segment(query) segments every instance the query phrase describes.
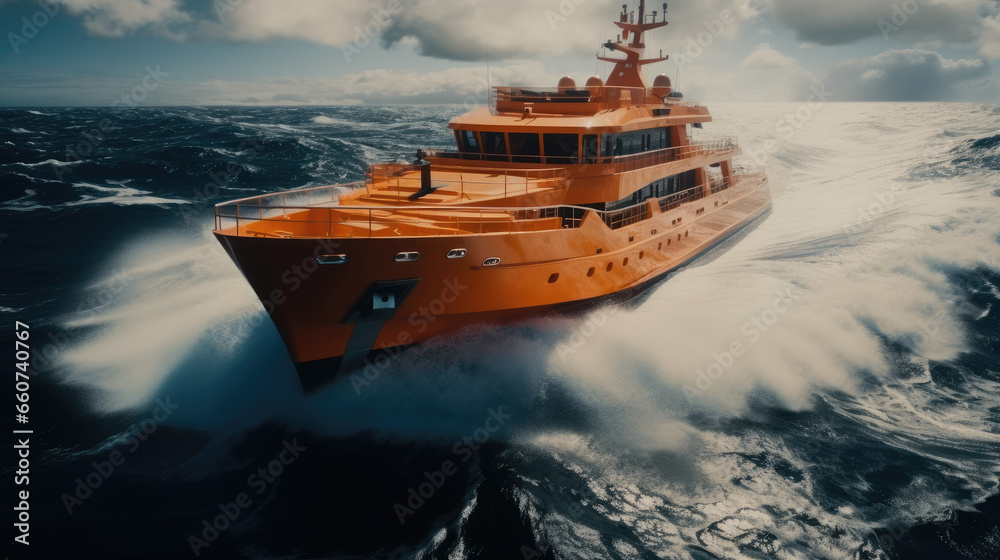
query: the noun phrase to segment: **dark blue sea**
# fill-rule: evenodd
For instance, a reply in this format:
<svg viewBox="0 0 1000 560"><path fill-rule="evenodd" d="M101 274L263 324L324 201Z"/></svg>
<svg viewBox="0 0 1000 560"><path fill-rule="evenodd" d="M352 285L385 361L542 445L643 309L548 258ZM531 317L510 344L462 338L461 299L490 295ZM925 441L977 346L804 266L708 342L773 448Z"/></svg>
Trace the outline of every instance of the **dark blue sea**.
<svg viewBox="0 0 1000 560"><path fill-rule="evenodd" d="M660 284L642 302L575 317L541 317L529 324L479 327L408 350L366 379L345 378L314 394L302 395L294 368L263 307L211 234L215 203L278 190L358 181L372 162L410 160L418 148L449 148L455 141L446 123L468 109L460 106L271 108L0 109L0 331L8 349L7 422L32 434L3 436L4 510L19 508L18 491L30 491L22 528L7 522L9 558L440 559L1000 559L1000 107L993 105L832 104L819 107L776 104L713 106L715 121L697 135L739 136L747 164L765 167L775 195L774 210L748 233ZM29 388L17 386L16 330L29 332ZM25 423L16 422L17 395L29 389ZM30 447L28 472L18 475L17 452Z"/></svg>

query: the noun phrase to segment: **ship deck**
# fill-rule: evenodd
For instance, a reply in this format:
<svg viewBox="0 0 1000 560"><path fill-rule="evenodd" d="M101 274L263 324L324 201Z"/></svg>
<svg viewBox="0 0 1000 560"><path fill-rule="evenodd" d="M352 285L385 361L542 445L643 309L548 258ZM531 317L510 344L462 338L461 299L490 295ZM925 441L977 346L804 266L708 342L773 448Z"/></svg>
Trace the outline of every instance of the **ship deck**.
<svg viewBox="0 0 1000 560"><path fill-rule="evenodd" d="M216 232L222 235L245 237L278 238L346 238L471 236L571 229L579 227L588 211L593 213L612 230L618 229L647 219L652 211L664 212L748 181L762 180L763 174L754 169L735 176L734 186L714 179L707 189L701 185L657 199L651 199L627 208L611 211L603 211L581 206L565 205L526 208L518 207L443 206L423 204L358 206L338 204L339 193L351 188L364 192L360 183L313 188L241 200L219 205L216 209Z"/></svg>

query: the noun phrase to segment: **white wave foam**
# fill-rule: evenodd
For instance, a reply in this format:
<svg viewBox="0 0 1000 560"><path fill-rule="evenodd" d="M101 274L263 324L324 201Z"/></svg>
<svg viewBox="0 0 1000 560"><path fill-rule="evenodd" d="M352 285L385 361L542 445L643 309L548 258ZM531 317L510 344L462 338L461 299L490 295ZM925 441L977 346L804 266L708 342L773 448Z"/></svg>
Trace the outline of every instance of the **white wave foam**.
<svg viewBox="0 0 1000 560"><path fill-rule="evenodd" d="M64 207L98 204L110 204L122 206L137 205L162 205L191 204L188 200L166 198L151 196L149 191L145 191L125 186L125 182L116 183L108 182L118 186L105 186L88 183L74 183L74 187L83 188L101 193L108 193L110 196L98 196L82 195L79 200L64 203Z"/></svg>
<svg viewBox="0 0 1000 560"><path fill-rule="evenodd" d="M97 406L106 412L135 408L151 400L169 377L202 343L209 342L211 361L227 358L246 336L245 332L234 338L217 329L218 325L235 322L234 318L244 313L252 297L226 255L213 240L206 237L192 249L192 244L145 238L108 267L112 269L81 295L81 312L64 318L62 325L67 333L80 333L62 355L63 378L66 382L100 389Z"/></svg>
<svg viewBox="0 0 1000 560"><path fill-rule="evenodd" d="M60 167L71 166L79 164L81 162L66 162L58 160L53 159L49 159L41 162L33 163L16 162L15 165L19 165L30 168L44 166L53 166Z"/></svg>

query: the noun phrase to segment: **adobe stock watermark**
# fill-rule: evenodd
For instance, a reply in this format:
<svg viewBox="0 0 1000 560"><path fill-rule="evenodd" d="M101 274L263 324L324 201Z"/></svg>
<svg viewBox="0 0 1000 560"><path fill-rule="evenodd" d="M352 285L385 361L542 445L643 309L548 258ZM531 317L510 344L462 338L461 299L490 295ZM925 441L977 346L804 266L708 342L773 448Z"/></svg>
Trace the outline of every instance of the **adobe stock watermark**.
<svg viewBox="0 0 1000 560"><path fill-rule="evenodd" d="M885 41L889 41L891 34L899 31L910 22L912 16L919 12L920 8L928 3L928 0L903 0L900 2L894 3L892 7L892 13L889 20L881 19L876 23Z"/></svg>
<svg viewBox="0 0 1000 560"><path fill-rule="evenodd" d="M620 308L617 306L600 309L587 317L579 326L573 328L566 339L558 345L556 351L560 359L565 363L569 357L585 346L587 341L594 336L607 322L609 318L620 312Z"/></svg>
<svg viewBox="0 0 1000 560"><path fill-rule="evenodd" d="M731 9L726 8L720 11L717 18L704 20L702 23L703 29L695 34L686 36L681 51L672 55L677 61L680 71L700 58L725 32L728 27L736 24L739 20ZM742 5L747 4L746 0L733 0L733 4Z"/></svg>
<svg viewBox="0 0 1000 560"><path fill-rule="evenodd" d="M96 314L97 310L107 305L133 281L134 277L123 270L117 273L96 292L83 300L77 307L74 323L85 324ZM49 333L48 337L50 341L32 356L31 368L37 372L46 372L59 361L62 355L72 343L71 338L84 328L69 326L59 331Z"/></svg>
<svg viewBox="0 0 1000 560"><path fill-rule="evenodd" d="M495 409L488 409L488 415L481 428L476 429L471 436L467 436L456 442L452 447L452 452L459 462L451 459L443 461L439 469L432 472L424 471L425 481L416 486L408 489L406 499L393 505L393 510L402 526L406 524L407 517L415 515L445 484L451 477L458 473L458 464L465 463L472 459L477 451L505 426L513 416L502 411L504 407L500 406Z"/></svg>
<svg viewBox="0 0 1000 560"><path fill-rule="evenodd" d="M340 243L328 238L318 238L311 256L306 256L299 262L287 268L281 275L282 287L273 287L260 301L266 313L266 317L272 317L278 308L287 302L289 294L298 291L320 268L317 259L324 255L336 253L340 247ZM265 323L265 315L258 313L251 313L244 316L239 323L233 323L239 328L254 329Z"/></svg>
<svg viewBox="0 0 1000 560"><path fill-rule="evenodd" d="M798 106L794 112L788 113L775 123L775 132L790 140L830 102L835 93L827 90L825 81L811 86L810 95L805 103ZM772 137L765 140L760 148L748 148L744 153L758 165L765 165L769 160L771 155L777 152L780 146L779 142Z"/></svg>
<svg viewBox="0 0 1000 560"><path fill-rule="evenodd" d="M545 16L551 29L555 32L561 24L567 21L571 17L576 14L577 8L588 0L563 0L559 3L558 12L551 9L545 11Z"/></svg>
<svg viewBox="0 0 1000 560"><path fill-rule="evenodd" d="M346 44L341 47L342 52L347 63L351 63L354 56L361 54L363 49L367 48L392 22L394 17L403 12L403 7L400 0L390 0L383 9L372 9L369 21L362 26L357 25L353 28L354 32L354 41Z"/></svg>
<svg viewBox="0 0 1000 560"><path fill-rule="evenodd" d="M738 358L744 356L749 348L758 342L769 329L774 326L785 313L798 302L799 296L793 293L791 289L787 289L778 293L776 298L766 310L752 317L742 325L740 332L746 339L733 341L723 352L713 352L713 362L697 371L694 387L687 384L683 386L682 390L689 403L693 405L695 398L701 396L712 388L717 381L734 366Z"/></svg>
<svg viewBox="0 0 1000 560"><path fill-rule="evenodd" d="M247 490L237 493L231 502L217 504L219 513L202 521L200 533L188 535L187 541L195 557L199 557L201 553L219 539L222 533L232 526L254 502L250 490L257 496L264 494L282 475L287 467L293 464L307 448L298 444L296 439L283 441L283 448L271 461L248 476L246 482Z"/></svg>
<svg viewBox="0 0 1000 560"><path fill-rule="evenodd" d="M191 191L193 195L191 204L180 206L179 211L186 222L196 220L200 221L203 217L200 213L212 205L211 201L221 193L221 189L227 186L236 179L239 173L245 169L245 165L253 161L259 157L263 148L267 142L266 138L261 137L241 142L237 148L238 152L250 151L244 163L227 163L222 171L214 171L209 174L211 181L205 184L202 189L196 188Z"/></svg>
<svg viewBox="0 0 1000 560"><path fill-rule="evenodd" d="M111 119L104 118L98 123L96 128L85 131L81 134L81 140L76 144L67 148L66 162L52 164L51 168L58 181L63 181L65 176L73 172L75 167L81 163L84 159L92 155L111 133L113 126ZM111 108L117 108L123 106L134 108L147 99L150 93L157 89L170 74L161 70L158 64L154 69L151 65L146 67L146 74L136 86L112 101Z"/></svg>
<svg viewBox="0 0 1000 560"><path fill-rule="evenodd" d="M456 276L453 280L446 280L439 296L412 313L408 318L408 324L413 327L413 331L407 330L400 332L393 344L384 344L379 350L384 350L373 362L366 358L364 362L365 366L362 370L351 374L350 379L356 395L360 396L364 388L371 386L391 365L392 361L402 353L401 348L411 345L415 341L413 333L422 334L441 316L445 314L448 306L452 304L468 289L467 285L462 284Z"/></svg>
<svg viewBox="0 0 1000 560"><path fill-rule="evenodd" d="M53 17L54 17L60 12L60 5L58 1L54 0L38 0L37 3L41 9L37 11L29 17L26 16L21 18L20 34L13 32L8 32L7 37L14 54L20 54L22 46L26 45L37 36L40 30L48 25Z"/></svg>
<svg viewBox="0 0 1000 560"><path fill-rule="evenodd" d="M107 456L106 460L91 462L92 471L83 477L79 477L75 479L76 486L72 492L62 493L61 500L69 515L74 515L74 509L80 506L94 494L114 473L116 468L123 466L128 455L117 449L113 449ZM158 398L154 401L157 406L153 409L149 416L137 423L130 426L127 453L132 454L156 431L159 425L166 422L169 418L181 406L170 403L170 398L166 397L165 401Z"/></svg>
<svg viewBox="0 0 1000 560"><path fill-rule="evenodd" d="M893 208L908 189L906 185L902 183L894 183L889 189L883 190L876 190L873 196L875 201L867 207L859 207L857 220L853 223L844 225L842 229L847 233L852 233L856 231L866 224L870 223Z"/></svg>
<svg viewBox="0 0 1000 560"><path fill-rule="evenodd" d="M565 488L559 493L568 498L570 503L567 513L574 521L578 521L586 512L581 501L585 499L592 501L597 497L585 482L581 482L576 488ZM542 558L551 550L552 546L547 534L543 533L534 538L530 545L522 545L519 550L524 560L533 560Z"/></svg>
<svg viewBox="0 0 1000 560"><path fill-rule="evenodd" d="M227 14L234 11L245 4L246 0L214 0L213 5L213 10L218 18L219 22L222 23L226 20Z"/></svg>

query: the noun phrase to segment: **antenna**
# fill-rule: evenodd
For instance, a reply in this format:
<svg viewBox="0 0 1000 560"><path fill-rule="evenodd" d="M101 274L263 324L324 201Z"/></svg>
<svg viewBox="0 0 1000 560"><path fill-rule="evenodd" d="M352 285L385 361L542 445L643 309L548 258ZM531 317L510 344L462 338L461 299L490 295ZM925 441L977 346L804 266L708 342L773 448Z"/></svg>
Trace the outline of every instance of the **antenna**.
<svg viewBox="0 0 1000 560"><path fill-rule="evenodd" d="M683 59L684 57L683 53L684 35L684 29L682 26L681 33L681 42L678 53L677 62L677 67L676 78L674 84L674 91L680 91L679 86L679 79L681 71Z"/></svg>
<svg viewBox="0 0 1000 560"><path fill-rule="evenodd" d="M486 50L486 58L487 80L487 105L491 105L492 94L491 79L490 56L489 44L487 41Z"/></svg>

